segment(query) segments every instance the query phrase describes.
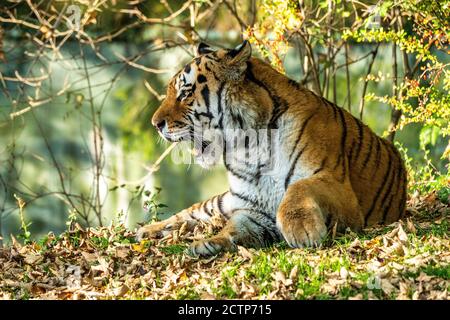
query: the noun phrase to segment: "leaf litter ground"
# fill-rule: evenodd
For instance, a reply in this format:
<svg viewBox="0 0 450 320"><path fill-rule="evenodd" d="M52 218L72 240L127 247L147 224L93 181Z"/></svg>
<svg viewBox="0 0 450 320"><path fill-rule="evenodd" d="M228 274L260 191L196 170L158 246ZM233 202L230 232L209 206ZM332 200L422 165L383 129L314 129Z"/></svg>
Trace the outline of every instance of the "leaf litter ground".
<svg viewBox="0 0 450 320"><path fill-rule="evenodd" d="M51 234L37 242L23 245L14 239L11 246L0 248L0 299L282 299L449 299L450 275L449 206L441 202L434 193L426 197L415 196L409 202L409 217L405 220L387 226L368 229L360 234L349 232L339 235L331 233L320 249L291 249L282 243L263 249L248 249L239 247L237 252L224 254L208 259L199 259L188 256L185 251L191 241L213 234L224 224L217 216L211 223L198 225L194 231L187 233L185 225L163 239L136 243L134 239L134 233L119 225L101 228L82 229L78 224L73 224L68 231L59 236Z"/></svg>

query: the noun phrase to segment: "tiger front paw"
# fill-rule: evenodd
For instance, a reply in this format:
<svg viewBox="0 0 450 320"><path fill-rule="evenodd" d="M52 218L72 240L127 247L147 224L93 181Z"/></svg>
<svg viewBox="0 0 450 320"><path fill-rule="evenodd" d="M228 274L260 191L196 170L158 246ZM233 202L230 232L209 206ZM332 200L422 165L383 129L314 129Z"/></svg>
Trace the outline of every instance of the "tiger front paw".
<svg viewBox="0 0 450 320"><path fill-rule="evenodd" d="M157 222L150 224L146 225L139 228L136 234L136 240L139 241L146 239L150 239L161 238L165 236L169 231L170 230L166 230L166 224L161 222Z"/></svg>
<svg viewBox="0 0 450 320"><path fill-rule="evenodd" d="M224 251L231 251L234 247L230 240L224 237L213 237L213 238L201 240L196 241L191 244L189 250L189 254L196 257L208 257L216 255Z"/></svg>
<svg viewBox="0 0 450 320"><path fill-rule="evenodd" d="M326 236L327 232L326 226L322 220L313 215L306 217L301 214L299 218L298 212L292 211L294 212L288 212L282 215L278 219L278 226L284 238L290 247L296 248L311 247L318 247Z"/></svg>

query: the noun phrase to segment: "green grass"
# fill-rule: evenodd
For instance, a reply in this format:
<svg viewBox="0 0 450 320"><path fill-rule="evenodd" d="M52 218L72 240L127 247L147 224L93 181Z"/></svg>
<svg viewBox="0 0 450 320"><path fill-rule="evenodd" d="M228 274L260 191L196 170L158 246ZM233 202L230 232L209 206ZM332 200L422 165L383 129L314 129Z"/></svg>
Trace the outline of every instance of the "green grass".
<svg viewBox="0 0 450 320"><path fill-rule="evenodd" d="M237 294L231 285L235 281L233 281L236 276L239 269L242 264L241 261L237 261L232 263L223 269L221 273L221 281L219 285L215 287L213 285L213 291L217 296L232 299L236 298Z"/></svg>
<svg viewBox="0 0 450 320"><path fill-rule="evenodd" d="M200 294L192 287L183 287L175 292L175 299L180 300L196 300L200 299Z"/></svg>
<svg viewBox="0 0 450 320"><path fill-rule="evenodd" d="M106 238L104 237L94 236L90 238L91 244L97 249L99 249L104 250L108 248L109 244L109 240Z"/></svg>
<svg viewBox="0 0 450 320"><path fill-rule="evenodd" d="M174 245L169 245L164 247L160 247L160 250L164 253L170 255L178 255L183 254L188 247L186 244L172 244Z"/></svg>
<svg viewBox="0 0 450 320"><path fill-rule="evenodd" d="M448 265L444 267L437 267L430 265L426 266L428 267L423 268L424 273L425 273L430 276L434 276L442 278L446 280L450 280L450 265Z"/></svg>
<svg viewBox="0 0 450 320"><path fill-rule="evenodd" d="M430 264L426 266L419 269L418 271L414 272L406 272L404 273L405 277L411 278L415 278L419 276L421 272L423 272L427 275L429 276L433 276L441 278L445 280L450 280L450 266L435 266Z"/></svg>

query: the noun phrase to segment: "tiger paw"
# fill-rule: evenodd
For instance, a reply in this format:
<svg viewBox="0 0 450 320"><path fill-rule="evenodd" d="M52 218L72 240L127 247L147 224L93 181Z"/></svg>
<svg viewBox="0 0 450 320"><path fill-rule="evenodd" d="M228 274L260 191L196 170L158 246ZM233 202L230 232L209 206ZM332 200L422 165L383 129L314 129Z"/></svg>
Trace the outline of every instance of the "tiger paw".
<svg viewBox="0 0 450 320"><path fill-rule="evenodd" d="M306 218L295 218L295 213L288 213L278 220L278 225L283 236L288 245L293 248L314 247L318 247L321 243L327 233L327 229L323 221L319 221L311 216Z"/></svg>
<svg viewBox="0 0 450 320"><path fill-rule="evenodd" d="M166 230L166 224L160 222L156 222L156 223L149 224L139 228L136 234L136 240L139 241L146 239L157 238L161 238L167 234L170 231Z"/></svg>
<svg viewBox="0 0 450 320"><path fill-rule="evenodd" d="M216 255L224 251L232 250L233 246L229 240L224 237L213 237L213 238L201 240L196 241L191 244L189 250L189 254L196 257L208 257Z"/></svg>

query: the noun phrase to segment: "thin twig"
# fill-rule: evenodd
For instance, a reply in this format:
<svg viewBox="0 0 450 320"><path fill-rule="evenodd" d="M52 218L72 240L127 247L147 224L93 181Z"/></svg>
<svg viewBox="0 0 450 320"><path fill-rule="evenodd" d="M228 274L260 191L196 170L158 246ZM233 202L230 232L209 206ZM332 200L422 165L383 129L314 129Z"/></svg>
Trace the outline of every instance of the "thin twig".
<svg viewBox="0 0 450 320"><path fill-rule="evenodd" d="M359 108L359 119L363 120L363 115L365 103L365 97L368 85L367 76L370 75L371 71L377 55L380 44L379 42L376 47L372 52L372 59L369 64L366 76L364 79L363 89L362 91L360 103Z"/></svg>

